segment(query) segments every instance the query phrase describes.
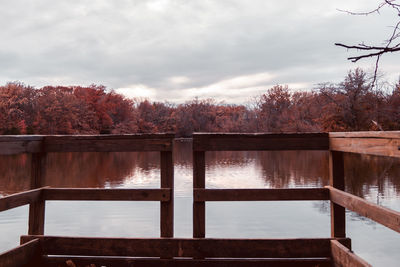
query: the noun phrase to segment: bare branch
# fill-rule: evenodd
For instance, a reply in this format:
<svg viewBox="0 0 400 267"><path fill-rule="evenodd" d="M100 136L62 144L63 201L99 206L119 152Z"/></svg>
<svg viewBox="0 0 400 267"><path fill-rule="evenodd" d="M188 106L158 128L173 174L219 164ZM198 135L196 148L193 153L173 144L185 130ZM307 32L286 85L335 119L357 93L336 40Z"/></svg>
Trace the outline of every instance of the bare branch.
<svg viewBox="0 0 400 267"><path fill-rule="evenodd" d="M364 43L356 45L348 45L341 43L335 43L335 45L351 50L366 51L370 51L370 52L355 56L348 57L347 59L353 62L359 61L360 59L376 57L374 74L372 87L376 83L377 75L379 64L380 58L383 54L396 52L400 51L400 42L395 45L391 44L400 37L400 19L393 28L391 34L387 40L385 40L385 45L381 46L365 45ZM354 12L343 10L338 10L352 15L370 15L375 13L380 14L381 9L385 7L390 7L394 9L400 18L400 3L395 2L399 0L383 0L375 9L365 12Z"/></svg>

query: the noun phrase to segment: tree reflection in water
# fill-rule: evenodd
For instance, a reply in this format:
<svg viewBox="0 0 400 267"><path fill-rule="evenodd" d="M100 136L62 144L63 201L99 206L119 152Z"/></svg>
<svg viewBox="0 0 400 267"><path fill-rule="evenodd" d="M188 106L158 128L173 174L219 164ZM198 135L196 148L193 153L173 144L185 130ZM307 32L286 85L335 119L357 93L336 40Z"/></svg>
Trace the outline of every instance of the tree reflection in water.
<svg viewBox="0 0 400 267"><path fill-rule="evenodd" d="M223 152L206 152L207 178L207 186L216 188L245 187L277 188L300 187L320 187L329 184L328 152L324 151L255 151L243 152L223 151ZM129 187L142 186L157 187L159 183L159 152L120 152L98 153L88 152L86 153L49 153L47 163L47 173L43 184L54 187ZM345 154L346 191L362 197L370 197L374 194L383 197L399 196L400 182L400 159L356 154ZM0 156L0 194L4 195L29 189L30 155L18 155L16 156ZM183 169L191 174L192 160L191 142L175 142L174 154L175 170ZM187 174L184 178L177 172L174 179L192 179ZM188 196L192 191L188 190Z"/></svg>

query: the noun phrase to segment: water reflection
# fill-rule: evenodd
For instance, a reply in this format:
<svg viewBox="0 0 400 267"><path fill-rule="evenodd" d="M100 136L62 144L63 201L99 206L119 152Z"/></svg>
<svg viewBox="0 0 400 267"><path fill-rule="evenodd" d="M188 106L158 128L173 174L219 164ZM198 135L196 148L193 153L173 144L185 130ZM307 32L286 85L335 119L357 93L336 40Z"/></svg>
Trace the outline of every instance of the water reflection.
<svg viewBox="0 0 400 267"><path fill-rule="evenodd" d="M277 151L253 152L206 152L206 187L211 188L273 188L320 187L328 184L328 153L323 151ZM305 202L263 202L207 203L207 237L329 237L329 202L324 201ZM159 152L136 153L114 152L112 153L49 153L47 161L47 173L42 185L57 187L132 188L142 187L155 188L160 187ZM159 204L154 202L149 203L137 202L63 202L49 201L46 205L46 234L58 235L159 237ZM395 210L400 210L400 159L353 154L345 154L346 191ZM379 225L349 212L347 216L349 237L353 238L354 250L375 265L387 266L400 260L400 255L387 252L385 246L396 248L400 243L400 235ZM174 153L175 183L175 237L190 237L192 233L192 142L175 142ZM19 155L17 156L0 156L0 194L5 195L29 189L30 155ZM0 236L6 237L0 240L0 251L16 246L20 235L25 234L27 229L27 206L0 213ZM377 246L371 251L371 242Z"/></svg>
<svg viewBox="0 0 400 267"><path fill-rule="evenodd" d="M235 152L206 152L207 187L214 188L279 188L302 187L319 187L329 184L328 171L328 153L324 151L267 151ZM47 161L47 174L42 184L54 187L90 187L99 188L122 187L159 187L159 152L153 152L140 153L134 152L89 153L49 153ZM380 198L389 198L398 196L400 187L400 159L354 154L345 154L346 191L362 197L372 198L374 196ZM17 156L0 156L0 194L4 195L29 189L30 155L19 155ZM174 153L175 170L182 172L174 177L179 180L183 170L191 175L192 161L191 142L176 142ZM191 176L183 178L191 180ZM185 185L192 182L186 180Z"/></svg>

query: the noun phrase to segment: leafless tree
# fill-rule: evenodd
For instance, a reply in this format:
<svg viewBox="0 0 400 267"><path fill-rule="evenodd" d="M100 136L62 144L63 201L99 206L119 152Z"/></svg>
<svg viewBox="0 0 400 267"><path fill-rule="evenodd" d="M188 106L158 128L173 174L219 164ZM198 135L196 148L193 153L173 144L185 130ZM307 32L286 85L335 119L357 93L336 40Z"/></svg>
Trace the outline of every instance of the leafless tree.
<svg viewBox="0 0 400 267"><path fill-rule="evenodd" d="M375 9L365 12L353 12L345 10L339 10L345 12L352 15L363 15L380 14L381 10L385 8L391 8L395 12L399 19L399 20L393 27L393 29L388 39L384 41L383 45L378 46L372 45L368 45L363 43L356 45L348 45L341 43L335 43L335 45L340 46L346 48L350 50L357 50L362 52L358 55L349 57L347 58L353 62L356 62L364 58L371 58L376 57L375 66L375 70L372 85L376 83L378 69L380 57L384 54L400 51L400 41L399 43L400 35L400 0L383 0Z"/></svg>

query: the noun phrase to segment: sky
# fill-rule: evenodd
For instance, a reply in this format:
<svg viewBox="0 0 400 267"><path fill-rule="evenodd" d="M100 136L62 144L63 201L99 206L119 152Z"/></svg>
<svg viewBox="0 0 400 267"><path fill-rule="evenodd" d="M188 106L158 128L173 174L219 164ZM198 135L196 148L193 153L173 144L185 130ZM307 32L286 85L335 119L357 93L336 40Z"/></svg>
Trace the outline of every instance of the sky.
<svg viewBox="0 0 400 267"><path fill-rule="evenodd" d="M320 82L340 82L349 70L360 66L367 71L373 71L374 60L363 60L355 64L345 59L356 53L334 45L335 41L350 44L366 43L380 45L389 35L398 17L389 9L383 10L380 15L353 16L337 10L366 11L376 7L380 0L222 0L79 0L34 0L0 0L0 85L16 80L38 88L47 85L80 85L101 84L129 97L148 98L155 101L165 101L180 103L195 98L212 98L226 103L242 104L250 101L276 84L285 84L294 90L311 90ZM387 80L393 82L398 81L400 53L382 56L380 70Z"/></svg>

